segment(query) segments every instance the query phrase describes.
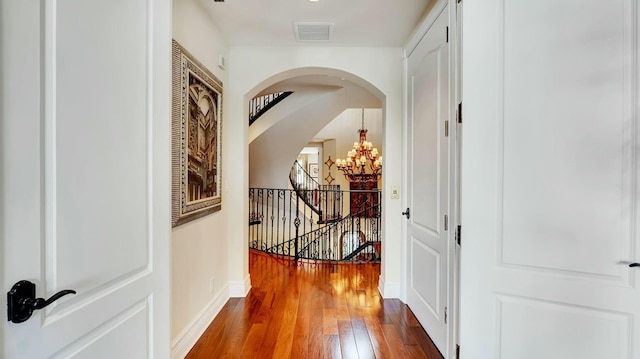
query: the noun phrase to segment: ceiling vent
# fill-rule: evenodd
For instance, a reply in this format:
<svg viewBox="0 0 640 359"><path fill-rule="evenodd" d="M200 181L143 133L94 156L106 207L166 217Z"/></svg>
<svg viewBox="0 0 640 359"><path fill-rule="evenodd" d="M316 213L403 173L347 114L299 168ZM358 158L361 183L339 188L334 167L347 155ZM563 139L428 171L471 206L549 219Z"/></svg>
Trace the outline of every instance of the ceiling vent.
<svg viewBox="0 0 640 359"><path fill-rule="evenodd" d="M334 24L329 22L294 22L294 28L296 40L301 41L329 41L331 36L332 29Z"/></svg>

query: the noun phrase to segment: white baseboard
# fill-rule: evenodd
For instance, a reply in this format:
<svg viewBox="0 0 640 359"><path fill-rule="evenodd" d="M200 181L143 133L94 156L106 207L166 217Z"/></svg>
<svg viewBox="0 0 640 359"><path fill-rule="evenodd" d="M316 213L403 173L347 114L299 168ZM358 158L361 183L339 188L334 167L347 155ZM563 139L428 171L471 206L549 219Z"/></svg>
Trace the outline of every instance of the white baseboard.
<svg viewBox="0 0 640 359"><path fill-rule="evenodd" d="M241 298L245 297L249 292L251 288L251 284L250 275L247 275L243 281L229 281L229 292L231 298Z"/></svg>
<svg viewBox="0 0 640 359"><path fill-rule="evenodd" d="M188 353L226 303L229 298L229 286L224 286L212 299L177 336L172 342L171 349L171 359L184 359Z"/></svg>
<svg viewBox="0 0 640 359"><path fill-rule="evenodd" d="M401 288L400 282L386 282L380 279L378 288L380 293L383 298L388 299L393 299L400 298L400 286Z"/></svg>

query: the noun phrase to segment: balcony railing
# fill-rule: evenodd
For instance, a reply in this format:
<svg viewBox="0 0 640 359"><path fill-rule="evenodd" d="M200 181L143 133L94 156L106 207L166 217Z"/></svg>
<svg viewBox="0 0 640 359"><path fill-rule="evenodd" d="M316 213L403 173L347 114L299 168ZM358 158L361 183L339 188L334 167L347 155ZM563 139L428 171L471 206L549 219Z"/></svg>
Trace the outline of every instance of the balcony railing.
<svg viewBox="0 0 640 359"><path fill-rule="evenodd" d="M281 189L250 188L249 193L250 222L249 233L249 246L254 249L277 255L290 256L297 260L302 259L330 261L379 261L381 253L380 208L381 200L379 191L344 191L334 190L332 196L341 199L337 202L341 212L351 210L352 212L338 220L327 222L319 221L320 216L305 203L302 196L298 196L295 190ZM348 203L350 199L358 200L358 204Z"/></svg>

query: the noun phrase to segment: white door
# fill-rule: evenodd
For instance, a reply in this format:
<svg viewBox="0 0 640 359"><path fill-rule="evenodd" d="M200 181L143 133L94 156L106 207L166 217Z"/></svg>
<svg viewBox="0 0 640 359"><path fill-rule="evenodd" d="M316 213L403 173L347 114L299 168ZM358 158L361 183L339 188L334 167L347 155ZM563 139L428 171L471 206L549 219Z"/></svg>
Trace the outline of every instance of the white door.
<svg viewBox="0 0 640 359"><path fill-rule="evenodd" d="M515 0L483 0L465 2L463 53L464 134L462 160L462 202L461 355L466 359L499 358L532 359L547 358L624 359L640 358L640 269L627 266L632 262L640 262L639 223L639 95L638 0L569 0L565 1Z"/></svg>
<svg viewBox="0 0 640 359"><path fill-rule="evenodd" d="M0 358L168 358L170 349L169 307L170 173L170 115L171 9L169 0L46 0L3 0L0 4L1 87L0 162L0 219L2 287L7 293L17 281L26 280L36 284L36 296L47 299L62 289L74 289L78 294L65 296L18 324L7 321L7 295L2 295L3 322L0 326Z"/></svg>
<svg viewBox="0 0 640 359"><path fill-rule="evenodd" d="M449 19L449 9L445 8L407 60L408 71L407 84L408 106L407 143L408 186L407 197L410 217L407 221L406 301L408 305L443 355L448 358L448 322L449 278L449 244L446 224L449 208L449 141L445 134L450 115L450 84L449 47L447 40L447 27Z"/></svg>

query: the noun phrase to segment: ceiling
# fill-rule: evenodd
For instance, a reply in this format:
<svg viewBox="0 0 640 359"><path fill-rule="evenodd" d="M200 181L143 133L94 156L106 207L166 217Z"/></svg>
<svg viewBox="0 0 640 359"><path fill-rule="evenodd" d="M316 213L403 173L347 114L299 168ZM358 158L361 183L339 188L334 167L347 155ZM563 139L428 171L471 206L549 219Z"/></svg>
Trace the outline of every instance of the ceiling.
<svg viewBox="0 0 640 359"><path fill-rule="evenodd" d="M403 46L421 18L425 15L433 0L321 0L317 1L301 0L226 0L222 3L211 0L200 0L225 37L230 46L304 46L308 45L331 46L351 46L396 47ZM297 41L293 24L297 22L333 22L332 32L330 41Z"/></svg>

